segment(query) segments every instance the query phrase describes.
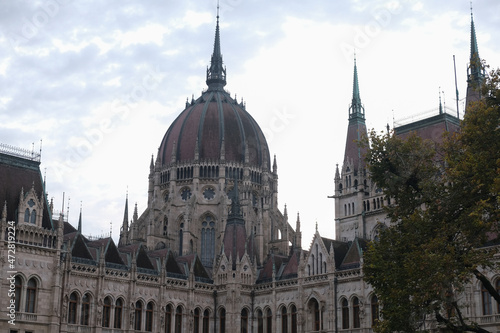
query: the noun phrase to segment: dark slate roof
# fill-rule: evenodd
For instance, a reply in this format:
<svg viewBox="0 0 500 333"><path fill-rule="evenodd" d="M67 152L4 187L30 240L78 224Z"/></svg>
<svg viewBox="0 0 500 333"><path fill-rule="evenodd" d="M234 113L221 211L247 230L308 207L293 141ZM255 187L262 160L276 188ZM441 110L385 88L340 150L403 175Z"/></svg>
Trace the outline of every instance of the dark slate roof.
<svg viewBox="0 0 500 333"><path fill-rule="evenodd" d="M42 222L42 227L49 229L53 229L50 213L48 209L48 204L45 195L43 185L42 176L39 168L40 162L3 153L0 152L0 212L2 211L5 203L7 204L7 221L17 221L19 201L21 189L24 189L24 193L28 192L33 186L37 195L38 199L44 201L44 208Z"/></svg>
<svg viewBox="0 0 500 333"><path fill-rule="evenodd" d="M269 254L265 260L262 268L259 273L258 280L257 278L257 283L266 281L272 279L273 269L273 264L277 274L280 269L282 265L288 262L289 257L281 255L273 254ZM277 280L281 276L276 276Z"/></svg>
<svg viewBox="0 0 500 333"><path fill-rule="evenodd" d="M321 238L325 246L330 253L331 248L333 247L334 254L335 266L338 269L341 265L349 249L349 243L322 237L323 238Z"/></svg>
<svg viewBox="0 0 500 333"><path fill-rule="evenodd" d="M343 261L339 268L342 269L348 269L361 266L360 265L363 252L366 248L368 243L365 239L355 238L353 242L350 245L349 249L346 254Z"/></svg>
<svg viewBox="0 0 500 333"><path fill-rule="evenodd" d="M137 267L154 270L156 269L155 267L148 256L146 252L145 247L141 246L138 251L137 254L136 260L137 264Z"/></svg>
<svg viewBox="0 0 500 333"><path fill-rule="evenodd" d="M442 143L443 137L443 133L448 132L455 132L459 130L460 126L460 122L458 118L447 113L443 113L432 116L403 125L394 128L396 135L404 138L412 132L423 139L431 140L437 143Z"/></svg>
<svg viewBox="0 0 500 333"><path fill-rule="evenodd" d="M86 243L85 239L81 234L77 233L75 236L72 247L71 253L72 257L74 257L92 260L96 260L96 258L92 255L87 246Z"/></svg>

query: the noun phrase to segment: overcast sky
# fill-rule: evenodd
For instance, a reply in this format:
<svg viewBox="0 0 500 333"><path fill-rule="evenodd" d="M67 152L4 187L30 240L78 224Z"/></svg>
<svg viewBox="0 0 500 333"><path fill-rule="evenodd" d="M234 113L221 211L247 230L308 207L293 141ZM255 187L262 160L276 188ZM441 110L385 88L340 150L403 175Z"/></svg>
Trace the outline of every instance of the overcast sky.
<svg viewBox="0 0 500 333"><path fill-rule="evenodd" d="M131 218L135 202L140 215L146 207L149 164L170 124L184 108L186 98L198 97L205 86L205 74L213 48L217 1L156 0L142 1L3 0L0 9L0 142L22 148L39 150L42 139L42 173L46 173L48 193L57 211L61 211L63 191L66 198L64 210L69 207L69 221L76 227L81 203L83 208L83 234L94 236L109 232L111 221L113 237L116 241L123 218L125 198L128 190ZM334 238L334 203L332 199L335 165L343 162L348 110L352 92L354 49L357 60L361 99L365 107L368 128L383 130L388 123L437 109L440 95L444 104L456 113L453 54L456 62L460 114L463 110L466 85L466 70L470 49L470 2L465 0L441 1L422 0L366 1L295 0L279 1L247 0L220 0L221 47L227 71L227 90L246 102L246 107L264 131L272 154L277 156L279 183L279 208L287 207L292 226L299 211L303 233L303 247L308 249L316 223L323 237ZM495 68L500 66L500 2L496 0L475 1L473 10L480 56Z"/></svg>

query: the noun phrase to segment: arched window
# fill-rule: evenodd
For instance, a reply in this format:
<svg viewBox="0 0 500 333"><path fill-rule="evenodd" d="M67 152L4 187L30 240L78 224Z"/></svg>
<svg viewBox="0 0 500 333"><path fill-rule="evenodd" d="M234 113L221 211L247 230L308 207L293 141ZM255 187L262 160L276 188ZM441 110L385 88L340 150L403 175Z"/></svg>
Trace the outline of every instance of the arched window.
<svg viewBox="0 0 500 333"><path fill-rule="evenodd" d="M314 320L313 327L315 331L319 331L321 328L321 321L320 314L319 303L315 300L313 300L313 312Z"/></svg>
<svg viewBox="0 0 500 333"><path fill-rule="evenodd" d="M175 319L175 333L182 333L182 308L183 307L179 306L176 308Z"/></svg>
<svg viewBox="0 0 500 333"><path fill-rule="evenodd" d="M347 206L348 205L344 204L344 215L347 216Z"/></svg>
<svg viewBox="0 0 500 333"><path fill-rule="evenodd" d="M123 303L122 299L117 299L116 303L115 303L114 322L114 328L121 328L122 326L122 319L123 307Z"/></svg>
<svg viewBox="0 0 500 333"><path fill-rule="evenodd" d="M297 309L295 305L291 305L291 333L297 333Z"/></svg>
<svg viewBox="0 0 500 333"><path fill-rule="evenodd" d="M264 323L263 314L261 310L259 309L257 312L257 333L264 333Z"/></svg>
<svg viewBox="0 0 500 333"><path fill-rule="evenodd" d="M76 324L77 314L77 310L78 296L75 291L70 296L69 300L68 313L68 324Z"/></svg>
<svg viewBox="0 0 500 333"><path fill-rule="evenodd" d="M31 278L28 282L27 284L26 299L25 312L31 313L35 313L35 307L37 288L37 284L35 279Z"/></svg>
<svg viewBox="0 0 500 333"><path fill-rule="evenodd" d="M135 313L134 328L136 330L141 330L142 324L142 315L143 305L141 301L140 300L135 303L134 315Z"/></svg>
<svg viewBox="0 0 500 333"><path fill-rule="evenodd" d="M225 333L226 315L226 311L223 307L219 312L219 329L220 333Z"/></svg>
<svg viewBox="0 0 500 333"><path fill-rule="evenodd" d="M18 312L19 312L21 302L22 288L22 280L20 276L16 276L15 279L15 311Z"/></svg>
<svg viewBox="0 0 500 333"><path fill-rule="evenodd" d="M248 333L248 313L247 309L243 308L241 312L241 333Z"/></svg>
<svg viewBox="0 0 500 333"><path fill-rule="evenodd" d="M148 303L146 307L146 325L145 330L148 332L152 332L153 330L153 321L154 305L152 301Z"/></svg>
<svg viewBox="0 0 500 333"><path fill-rule="evenodd" d="M353 328L359 328L360 326L360 310L359 299L356 297L354 297L353 300Z"/></svg>
<svg viewBox="0 0 500 333"><path fill-rule="evenodd" d="M354 203L350 204L352 205L352 214L355 214L355 204Z"/></svg>
<svg viewBox="0 0 500 333"><path fill-rule="evenodd" d="M266 333L273 332L272 329L272 313L270 309L268 308L266 312Z"/></svg>
<svg viewBox="0 0 500 333"><path fill-rule="evenodd" d="M172 307L171 305L167 305L166 309L165 318L165 333L171 333L172 319Z"/></svg>
<svg viewBox="0 0 500 333"><path fill-rule="evenodd" d="M103 304L102 315L102 327L110 327L110 323L111 307L111 299L108 295L108 297L105 297Z"/></svg>
<svg viewBox="0 0 500 333"><path fill-rule="evenodd" d="M483 285L481 291L482 299L482 303L483 315L491 315L492 313L492 309L491 296L490 294L484 286Z"/></svg>
<svg viewBox="0 0 500 333"><path fill-rule="evenodd" d="M212 267L215 251L215 222L211 215L206 215L202 221L201 238L201 258L202 262L205 266Z"/></svg>
<svg viewBox="0 0 500 333"><path fill-rule="evenodd" d="M205 333L209 333L210 314L210 311L207 309L206 309L203 314L203 321L202 332Z"/></svg>
<svg viewBox="0 0 500 333"><path fill-rule="evenodd" d="M371 311L372 319L371 324L372 322L372 327L376 325L379 320L379 304L378 299L376 295L373 295L371 299Z"/></svg>
<svg viewBox="0 0 500 333"><path fill-rule="evenodd" d="M320 266L320 270L319 268L320 272L318 273L322 274L324 273L323 270L323 266L322 264L323 260L322 253L319 253L319 262L318 266Z"/></svg>
<svg viewBox="0 0 500 333"><path fill-rule="evenodd" d="M32 224L36 224L36 211L34 208L31 213L31 218L30 223Z"/></svg>
<svg viewBox="0 0 500 333"><path fill-rule="evenodd" d="M193 316L193 331L194 333L198 333L199 332L200 316L200 311L197 307L194 311Z"/></svg>
<svg viewBox="0 0 500 333"><path fill-rule="evenodd" d="M90 313L90 298L89 294L85 294L82 298L81 311L80 325L88 326L89 325Z"/></svg>
<svg viewBox="0 0 500 333"><path fill-rule="evenodd" d="M281 317L282 333L288 333L288 319L287 310L285 306L284 305L281 309Z"/></svg>
<svg viewBox="0 0 500 333"><path fill-rule="evenodd" d="M180 224L179 235L179 255L182 256L183 246L183 231L184 223L182 223Z"/></svg>
<svg viewBox="0 0 500 333"><path fill-rule="evenodd" d="M26 208L24 218L24 222L25 222L29 223L30 219L29 221L30 217L30 212L28 208Z"/></svg>
<svg viewBox="0 0 500 333"><path fill-rule="evenodd" d="M344 329L348 329L349 327L349 310L348 303L347 299L344 298L341 303L342 305L342 328Z"/></svg>

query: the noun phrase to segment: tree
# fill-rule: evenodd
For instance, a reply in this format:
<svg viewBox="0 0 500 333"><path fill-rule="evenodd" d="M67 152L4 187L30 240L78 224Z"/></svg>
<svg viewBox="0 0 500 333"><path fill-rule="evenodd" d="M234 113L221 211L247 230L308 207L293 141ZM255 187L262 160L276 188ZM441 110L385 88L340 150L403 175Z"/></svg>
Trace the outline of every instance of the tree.
<svg viewBox="0 0 500 333"><path fill-rule="evenodd" d="M381 230L377 241L371 243L364 256L364 271L367 282L372 285L382 304L381 312L382 318L376 328L376 332L410 331L425 330L426 319L433 319L449 332L488 332L464 317L461 300L465 286L477 278L499 304L500 296L482 271L496 267L494 256L499 248L492 241L498 241L500 175L500 70L492 71L481 89L483 99L468 108L459 132L446 135L441 145L423 140L415 135L403 139L391 134L379 135L373 131L369 134L370 144L366 158L372 180L397 203L385 208L392 223Z"/></svg>

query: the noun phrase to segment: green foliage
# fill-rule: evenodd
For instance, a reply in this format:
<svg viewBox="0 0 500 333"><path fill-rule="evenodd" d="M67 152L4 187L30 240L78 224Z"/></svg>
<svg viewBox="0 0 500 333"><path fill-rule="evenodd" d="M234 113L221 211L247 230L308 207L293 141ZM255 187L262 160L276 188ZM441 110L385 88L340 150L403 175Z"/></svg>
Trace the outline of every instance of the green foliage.
<svg viewBox="0 0 500 333"><path fill-rule="evenodd" d="M500 70L492 71L490 78L482 88L484 99L470 106L462 123L460 132L446 135L443 145L425 141L415 135L402 138L390 134L380 135L372 131L370 135L370 146L366 159L372 178L396 204L386 208L392 224L381 229L378 242L372 242L364 255L364 272L367 280L374 288L382 304L382 320L376 328L376 332L392 332L397 331L412 332L423 329L424 319L432 318L451 331L467 331L484 332L480 327L463 317L458 298L468 282L477 277L485 284L490 283L478 270L494 266L495 247L484 246L498 234L500 175ZM494 299L500 300L497 292Z"/></svg>

